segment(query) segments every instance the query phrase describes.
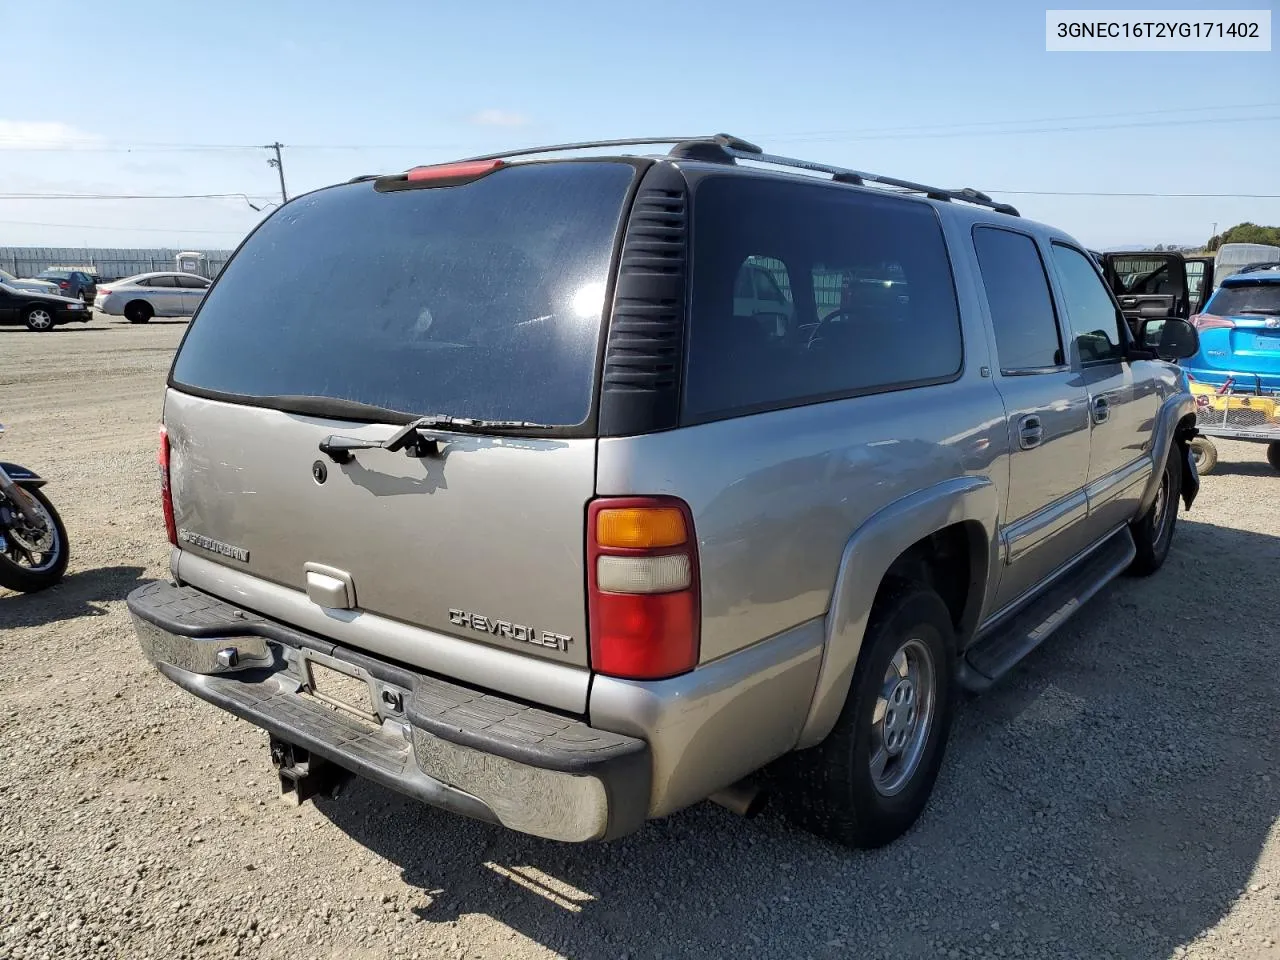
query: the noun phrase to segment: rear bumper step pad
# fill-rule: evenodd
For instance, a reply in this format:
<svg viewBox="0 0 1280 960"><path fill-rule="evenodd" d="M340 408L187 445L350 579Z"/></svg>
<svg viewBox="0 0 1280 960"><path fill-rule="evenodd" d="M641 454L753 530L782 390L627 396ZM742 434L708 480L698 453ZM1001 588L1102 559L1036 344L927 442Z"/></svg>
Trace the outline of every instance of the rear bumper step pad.
<svg viewBox="0 0 1280 960"><path fill-rule="evenodd" d="M617 837L639 828L646 816L650 783L649 747L643 740L595 729L583 722L400 667L272 621L190 587L155 582L132 591L127 601L143 651L164 676L196 695L342 767L435 806L552 839L579 841ZM310 695L304 659L312 653L364 673L382 701L374 700L379 724L333 708Z"/></svg>

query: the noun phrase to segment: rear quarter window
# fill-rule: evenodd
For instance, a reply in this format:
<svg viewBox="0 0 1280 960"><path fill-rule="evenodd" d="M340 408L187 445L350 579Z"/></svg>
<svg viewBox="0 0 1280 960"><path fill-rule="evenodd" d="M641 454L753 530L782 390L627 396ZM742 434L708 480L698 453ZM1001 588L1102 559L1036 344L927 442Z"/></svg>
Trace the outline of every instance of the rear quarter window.
<svg viewBox="0 0 1280 960"><path fill-rule="evenodd" d="M806 403L943 381L959 376L963 360L960 319L950 263L938 217L928 204L818 184L737 176L708 178L696 186L693 211L693 274L683 409L685 422L696 422ZM784 279L789 303L783 313L760 304L758 316L744 316L740 293L743 268L767 263L772 276Z"/></svg>

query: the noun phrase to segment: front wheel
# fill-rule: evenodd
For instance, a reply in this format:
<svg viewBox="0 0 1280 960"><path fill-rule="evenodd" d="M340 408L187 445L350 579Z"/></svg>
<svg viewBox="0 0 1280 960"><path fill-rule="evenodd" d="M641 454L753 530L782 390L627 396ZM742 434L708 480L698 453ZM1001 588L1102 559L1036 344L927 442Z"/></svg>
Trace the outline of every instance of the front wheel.
<svg viewBox="0 0 1280 960"><path fill-rule="evenodd" d="M1268 444L1267 451L1267 459L1271 466L1280 472L1280 441L1274 441Z"/></svg>
<svg viewBox="0 0 1280 960"><path fill-rule="evenodd" d="M779 790L786 815L806 829L849 847L868 849L891 843L914 824L926 805L940 769L952 716L954 629L948 608L936 592L919 583L892 579L884 584L874 605L846 703L831 734L820 746L785 757L779 767Z"/></svg>
<svg viewBox="0 0 1280 960"><path fill-rule="evenodd" d="M36 592L54 585L63 578L69 558L67 534L58 512L40 490L19 488L17 496L28 496L41 523L33 527L16 505L0 495L0 586L24 593Z"/></svg>
<svg viewBox="0 0 1280 960"><path fill-rule="evenodd" d="M29 329L36 332L46 332L52 330L55 324L52 309L42 306L31 306L23 316L24 322Z"/></svg>
<svg viewBox="0 0 1280 960"><path fill-rule="evenodd" d="M1146 513L1130 526L1137 551L1128 571L1135 576L1147 576L1159 570L1168 555L1176 525L1182 478L1181 446L1175 441L1163 468L1154 500Z"/></svg>

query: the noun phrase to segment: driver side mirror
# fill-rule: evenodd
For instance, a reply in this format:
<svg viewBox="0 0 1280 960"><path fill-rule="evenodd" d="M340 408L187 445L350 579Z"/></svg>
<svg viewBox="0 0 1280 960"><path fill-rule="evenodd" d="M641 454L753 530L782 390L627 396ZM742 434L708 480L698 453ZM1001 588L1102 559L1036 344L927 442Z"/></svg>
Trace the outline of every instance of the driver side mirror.
<svg viewBox="0 0 1280 960"><path fill-rule="evenodd" d="M1162 360L1171 361L1186 359L1196 354L1199 350L1199 340L1197 330L1189 321L1175 317L1147 318L1141 322L1138 335L1138 344L1140 348L1152 352Z"/></svg>

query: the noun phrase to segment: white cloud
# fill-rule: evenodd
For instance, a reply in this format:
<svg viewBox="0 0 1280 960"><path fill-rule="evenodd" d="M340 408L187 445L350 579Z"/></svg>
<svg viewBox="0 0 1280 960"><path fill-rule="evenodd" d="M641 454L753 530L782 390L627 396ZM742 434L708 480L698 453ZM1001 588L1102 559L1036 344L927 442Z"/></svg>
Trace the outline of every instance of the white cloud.
<svg viewBox="0 0 1280 960"><path fill-rule="evenodd" d="M100 142L101 138L65 123L54 121L16 121L0 119L0 150L24 150L50 148L71 148L92 146Z"/></svg>
<svg viewBox="0 0 1280 960"><path fill-rule="evenodd" d="M476 125L485 126L505 127L509 128L525 126L529 124L529 118L521 114L511 111L495 108L488 108L475 113L469 118L469 122Z"/></svg>

